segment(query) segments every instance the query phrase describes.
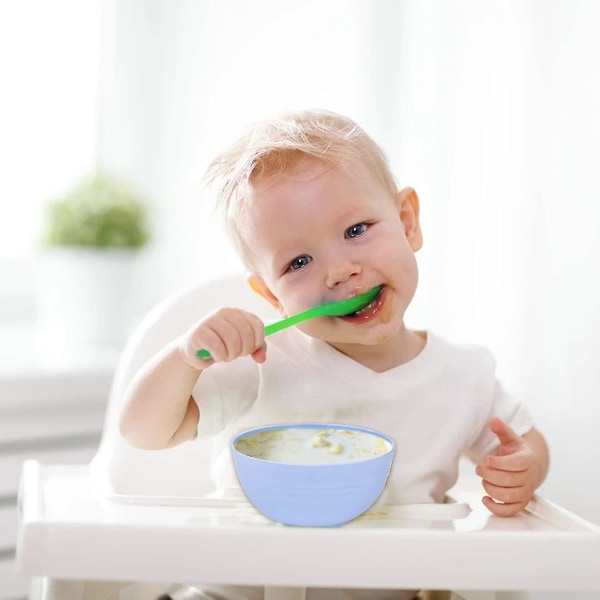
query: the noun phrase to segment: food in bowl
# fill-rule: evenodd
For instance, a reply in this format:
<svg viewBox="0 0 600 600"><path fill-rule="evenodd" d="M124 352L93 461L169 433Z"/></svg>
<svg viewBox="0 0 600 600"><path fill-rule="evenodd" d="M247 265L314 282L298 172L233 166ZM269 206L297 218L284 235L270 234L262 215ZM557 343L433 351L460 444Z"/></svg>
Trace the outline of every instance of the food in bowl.
<svg viewBox="0 0 600 600"><path fill-rule="evenodd" d="M384 489L391 466L395 450L395 442L384 434L360 427L335 424L308 423L279 425L256 428L240 433L232 439L231 446L235 468L242 488L255 507L269 518L288 525L305 526L337 526L356 518L371 507Z"/></svg>
<svg viewBox="0 0 600 600"><path fill-rule="evenodd" d="M384 438L377 434L353 428L286 427L284 428L270 428L241 438L235 443L236 450L248 456L268 460L298 464L326 464L348 462L367 459L387 453L390 449L390 443Z"/></svg>

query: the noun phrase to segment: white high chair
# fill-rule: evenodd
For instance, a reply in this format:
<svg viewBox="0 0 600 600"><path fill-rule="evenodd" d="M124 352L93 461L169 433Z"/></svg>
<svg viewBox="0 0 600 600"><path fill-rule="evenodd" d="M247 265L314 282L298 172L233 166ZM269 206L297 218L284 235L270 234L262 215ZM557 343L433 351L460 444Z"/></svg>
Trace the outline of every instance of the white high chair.
<svg viewBox="0 0 600 600"><path fill-rule="evenodd" d="M167 299L143 320L123 353L113 381L102 441L90 466L43 465L31 460L24 464L21 478L17 568L34 579L29 600L151 600L163 589L162 583L204 582L237 585L265 585L265 600L303 600L306 587L338 587L455 590L453 598L488 600L527 597L511 590L600 590L600 528L537 496L522 514L506 519L491 516L481 503L482 489L478 479L462 476L445 505L382 506L339 528L294 528L272 523L243 500L218 501L201 498L212 489L206 472L210 440L197 440L166 451L150 452L133 449L119 436L117 422L124 388L141 363L208 311L222 303L245 307L267 318L275 317L267 303L250 291L240 275L204 284Z"/></svg>

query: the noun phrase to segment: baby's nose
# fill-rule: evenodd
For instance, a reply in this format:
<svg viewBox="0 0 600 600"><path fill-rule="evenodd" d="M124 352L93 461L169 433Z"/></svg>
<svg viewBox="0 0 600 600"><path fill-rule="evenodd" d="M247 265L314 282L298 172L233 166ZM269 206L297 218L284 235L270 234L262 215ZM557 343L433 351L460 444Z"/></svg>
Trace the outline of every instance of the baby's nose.
<svg viewBox="0 0 600 600"><path fill-rule="evenodd" d="M332 289L340 284L345 282L361 273L361 268L359 264L351 260L337 260L331 267L328 272L326 284L328 288Z"/></svg>

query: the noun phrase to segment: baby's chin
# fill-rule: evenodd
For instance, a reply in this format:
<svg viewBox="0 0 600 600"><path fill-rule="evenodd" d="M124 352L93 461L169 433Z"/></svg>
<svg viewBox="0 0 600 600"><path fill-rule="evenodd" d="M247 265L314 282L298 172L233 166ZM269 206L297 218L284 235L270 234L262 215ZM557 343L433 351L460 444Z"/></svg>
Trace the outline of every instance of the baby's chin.
<svg viewBox="0 0 600 600"><path fill-rule="evenodd" d="M328 322L322 323L317 320L305 322L295 326L307 336L323 341L333 346L339 345L358 346L377 348L392 341L402 328L402 324L374 322L359 322L355 324L349 323L347 319L339 319L340 327L336 327L336 317L329 317Z"/></svg>
<svg viewBox="0 0 600 600"><path fill-rule="evenodd" d="M322 340L330 345L341 349L344 347L357 349L361 349L365 352L380 352L383 346L389 343L393 337L393 333L387 334L380 334L360 336L350 336L346 335L334 336L311 336Z"/></svg>

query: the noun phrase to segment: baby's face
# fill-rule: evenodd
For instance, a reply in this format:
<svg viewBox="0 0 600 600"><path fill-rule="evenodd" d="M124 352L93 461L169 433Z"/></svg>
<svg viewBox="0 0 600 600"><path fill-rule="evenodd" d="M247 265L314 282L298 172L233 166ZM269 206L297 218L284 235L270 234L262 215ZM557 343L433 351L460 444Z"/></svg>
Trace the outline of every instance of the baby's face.
<svg viewBox="0 0 600 600"><path fill-rule="evenodd" d="M417 269L414 253L420 246L420 230L416 235L409 224L411 210L418 226L418 206L402 199L402 193L395 198L365 170L357 169L355 177L331 168L316 159L305 159L296 169L273 181L261 180L253 182L246 200L248 227L245 237L252 252L251 263L255 273L268 290L267 294L283 315L291 315L315 306L349 298L382 284L383 290L374 304L355 316L347 317L324 317L303 323L300 328L309 335L326 341L343 352L352 355L352 345L374 345L392 342L396 334L403 329L404 314L415 292L417 283Z"/></svg>

